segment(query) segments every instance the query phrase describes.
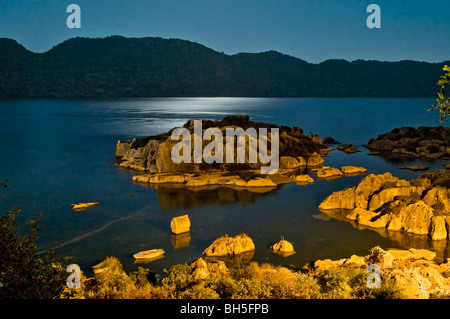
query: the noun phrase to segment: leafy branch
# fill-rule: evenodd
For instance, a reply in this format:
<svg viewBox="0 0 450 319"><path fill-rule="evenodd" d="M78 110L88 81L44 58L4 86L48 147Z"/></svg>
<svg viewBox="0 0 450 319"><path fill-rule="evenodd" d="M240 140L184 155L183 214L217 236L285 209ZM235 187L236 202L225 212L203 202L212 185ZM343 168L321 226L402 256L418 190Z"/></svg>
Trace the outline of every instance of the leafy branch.
<svg viewBox="0 0 450 319"><path fill-rule="evenodd" d="M440 77L442 78L437 83L437 85L441 86L441 88L438 94L437 104L434 104L432 108L428 110L431 111L436 109L439 109L440 115L440 120L441 122L445 120L446 122L447 118L447 115L450 115L450 97L445 97L446 88L450 83L450 66L445 65L443 69L443 70L449 72Z"/></svg>

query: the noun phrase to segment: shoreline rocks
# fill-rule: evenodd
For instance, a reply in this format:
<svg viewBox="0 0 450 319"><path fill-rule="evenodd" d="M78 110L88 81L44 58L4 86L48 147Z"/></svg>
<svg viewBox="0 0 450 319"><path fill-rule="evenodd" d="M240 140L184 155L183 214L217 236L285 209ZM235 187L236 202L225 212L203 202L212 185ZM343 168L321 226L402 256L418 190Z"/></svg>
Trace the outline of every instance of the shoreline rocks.
<svg viewBox="0 0 450 319"><path fill-rule="evenodd" d="M371 249L369 255L363 256L352 255L351 257L334 260L328 259L315 261L313 268L315 274L331 269L350 268L361 268L365 269L372 264L376 264L379 268L380 284L387 285L391 284L402 293L402 298L411 299L417 299L440 298L444 296L448 296L450 292L450 282L448 275L450 269L450 265L449 261L439 264L435 262L436 255L434 252L424 249L389 249L385 250L378 246Z"/></svg>
<svg viewBox="0 0 450 319"><path fill-rule="evenodd" d="M402 180L389 173L376 175L372 174L367 176L357 185L331 194L319 205L319 209L325 213L331 210L344 210L348 211L345 216L347 220L354 221L363 226L374 228L384 228L391 231L401 231L412 234L429 236L431 240L440 240L449 238L448 228L450 230L450 191L446 188L432 185L430 180L424 177L410 181Z"/></svg>

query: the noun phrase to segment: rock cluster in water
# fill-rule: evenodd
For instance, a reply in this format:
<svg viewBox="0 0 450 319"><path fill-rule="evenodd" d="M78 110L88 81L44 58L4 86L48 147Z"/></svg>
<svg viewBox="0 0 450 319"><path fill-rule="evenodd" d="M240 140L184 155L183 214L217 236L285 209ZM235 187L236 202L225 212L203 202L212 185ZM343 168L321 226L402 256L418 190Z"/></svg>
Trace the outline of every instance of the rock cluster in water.
<svg viewBox="0 0 450 319"><path fill-rule="evenodd" d="M246 147L246 163L229 163L195 164L192 158L191 163L174 163L171 158L171 150L178 141L170 139L172 130L170 132L144 138L136 138L126 141L121 141L117 143L115 155L119 166L150 173L199 173L217 170L224 172L243 170L253 170L260 169L262 163L249 163L248 158L248 143ZM324 144L319 136L312 134L305 135L300 127L290 127L250 121L248 116L229 116L220 121L202 121L202 131L212 127L218 127L225 137L227 128L241 128L245 130L251 127L256 129L263 128L279 128L279 141L280 169L287 169L303 167L314 167L322 165L323 161L322 155L326 154L330 149ZM194 120L190 120L183 127L188 129L193 137L194 128ZM190 143L192 150L195 143ZM226 148L224 148L224 158L226 155ZM203 148L207 143L203 141Z"/></svg>
<svg viewBox="0 0 450 319"><path fill-rule="evenodd" d="M417 128L407 127L397 128L387 133L379 135L376 139L371 138L366 146L374 155L374 152L393 157L402 157L419 158L436 159L450 156L450 127L421 127Z"/></svg>
<svg viewBox="0 0 450 319"><path fill-rule="evenodd" d="M388 173L377 175L371 174L367 176L357 185L331 194L319 205L319 209L325 213L330 210L348 210L347 219L355 221L360 225L375 228L385 228L392 231L404 231L408 233L419 235L427 235L433 240L441 240L449 238L450 220L450 191L442 185L448 182L449 174L444 171L443 173L423 174L416 180L408 181L397 178ZM440 177L440 185L436 176Z"/></svg>

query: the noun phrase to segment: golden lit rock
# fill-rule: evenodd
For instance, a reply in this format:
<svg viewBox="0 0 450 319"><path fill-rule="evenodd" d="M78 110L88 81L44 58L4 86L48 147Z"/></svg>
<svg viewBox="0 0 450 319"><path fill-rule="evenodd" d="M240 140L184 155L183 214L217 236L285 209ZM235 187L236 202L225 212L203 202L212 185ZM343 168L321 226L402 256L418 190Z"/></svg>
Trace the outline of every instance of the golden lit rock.
<svg viewBox="0 0 450 319"><path fill-rule="evenodd" d="M190 227L191 225L190 220L187 214L182 216L174 217L172 220L170 226L171 226L171 230L173 234L180 234L185 233L190 231Z"/></svg>
<svg viewBox="0 0 450 319"><path fill-rule="evenodd" d="M221 237L215 240L209 247L204 250L204 256L220 256L235 255L240 254L246 252L255 250L255 246L253 242L249 236L245 234L241 234L234 237L230 237L227 235Z"/></svg>
<svg viewBox="0 0 450 319"><path fill-rule="evenodd" d="M282 239L270 247L270 248L272 251L285 257L289 256L295 253L295 251L293 245L289 242L283 239Z"/></svg>

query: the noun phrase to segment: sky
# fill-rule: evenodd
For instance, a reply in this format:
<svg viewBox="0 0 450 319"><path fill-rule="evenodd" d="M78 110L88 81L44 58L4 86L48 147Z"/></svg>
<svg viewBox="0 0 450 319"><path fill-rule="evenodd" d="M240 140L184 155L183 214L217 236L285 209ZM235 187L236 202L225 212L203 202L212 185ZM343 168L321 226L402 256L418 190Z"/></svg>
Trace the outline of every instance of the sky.
<svg viewBox="0 0 450 319"><path fill-rule="evenodd" d="M450 0L371 0L367 1L355 0L193 0L45 0L0 0L0 37L12 38L33 52L44 52L72 37L104 37L114 35L122 35L128 37L149 37L178 38L199 43L220 52L231 54L242 52L261 52L273 50L314 63L319 63L329 59L344 59L350 61L358 59L388 61L410 60L436 62L450 60ZM66 21L70 14L65 11L70 4L78 4L81 10L81 28L68 29ZM366 11L369 4L377 4L380 9L381 28L368 28L366 21L371 13Z"/></svg>

